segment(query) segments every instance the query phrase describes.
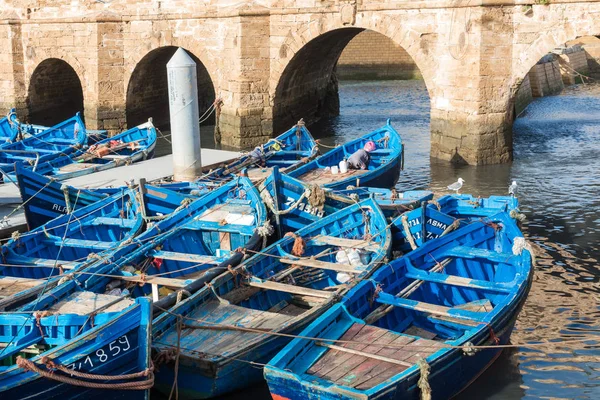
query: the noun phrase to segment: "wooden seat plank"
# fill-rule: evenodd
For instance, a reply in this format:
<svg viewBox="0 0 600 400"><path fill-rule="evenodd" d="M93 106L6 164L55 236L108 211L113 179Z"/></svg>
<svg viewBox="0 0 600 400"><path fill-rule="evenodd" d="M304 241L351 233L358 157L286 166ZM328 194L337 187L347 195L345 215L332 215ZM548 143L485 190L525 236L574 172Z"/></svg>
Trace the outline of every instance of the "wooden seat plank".
<svg viewBox="0 0 600 400"><path fill-rule="evenodd" d="M502 263L509 263L511 258L515 257L515 255L511 253L507 253L499 252L491 250L467 246L456 246L449 249L443 255L448 256L466 258L479 258L487 260L491 262Z"/></svg>
<svg viewBox="0 0 600 400"><path fill-rule="evenodd" d="M313 289L270 281L262 281L254 279L247 283L249 286L263 289L268 290L272 290L301 295L306 295L319 298L328 299L334 295L330 292Z"/></svg>
<svg viewBox="0 0 600 400"><path fill-rule="evenodd" d="M190 253L182 253L169 251L155 250L149 251L149 255L155 258L165 259L166 260L181 261L197 263L218 265L222 262L222 258L213 256L192 254Z"/></svg>
<svg viewBox="0 0 600 400"><path fill-rule="evenodd" d="M440 273L422 271L424 270L410 270L406 275L408 278L425 281L464 287L476 289L490 290L498 292L509 293L512 289L505 284L485 281Z"/></svg>
<svg viewBox="0 0 600 400"><path fill-rule="evenodd" d="M369 251L375 251L379 250L381 246L377 243L374 243L369 241L357 239L350 239L332 236L324 235L319 235L314 237L310 241L310 245L330 245L340 247L363 249Z"/></svg>
<svg viewBox="0 0 600 400"><path fill-rule="evenodd" d="M299 259L281 258L280 260L282 263L296 265L306 267L329 270L340 272L358 274L365 271L348 264L334 263L322 261L314 259Z"/></svg>

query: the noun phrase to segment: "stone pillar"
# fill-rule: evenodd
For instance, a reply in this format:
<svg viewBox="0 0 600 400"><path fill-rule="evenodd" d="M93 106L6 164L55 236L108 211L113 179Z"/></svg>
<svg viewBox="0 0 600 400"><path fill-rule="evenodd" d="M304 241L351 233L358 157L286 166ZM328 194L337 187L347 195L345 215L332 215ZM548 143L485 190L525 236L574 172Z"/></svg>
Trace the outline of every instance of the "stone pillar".
<svg viewBox="0 0 600 400"><path fill-rule="evenodd" d="M26 95L25 91L24 76L23 51L21 37L21 24L10 21L1 21L0 26L0 114L3 117L9 109L13 107L17 108L19 117L23 117L26 106L25 101Z"/></svg>
<svg viewBox="0 0 600 400"><path fill-rule="evenodd" d="M123 24L107 18L103 20L99 20L95 25L97 45L96 60L96 65L93 69L93 76L85 78L94 80L95 90L88 91L88 96L85 100L85 106L86 126L91 129L106 129L113 134L121 131L126 127L125 110L124 59L123 32Z"/></svg>
<svg viewBox="0 0 600 400"><path fill-rule="evenodd" d="M489 164L509 162L512 158L512 129L513 107L508 105L511 92L504 86L512 72L512 15L497 7L473 7L457 9L451 12L452 25L447 51L438 62L443 66L435 80L436 84L431 96L431 153L432 157L457 163L476 164Z"/></svg>
<svg viewBox="0 0 600 400"><path fill-rule="evenodd" d="M252 6L252 8L244 8L239 10L239 17L235 17L231 22L238 24L238 34L235 40L234 54L231 56L230 77L227 83L228 87L223 89L223 105L220 112L219 123L222 144L238 148L246 148L266 142L273 135L272 124L272 110L269 106L269 95L268 90L270 61L269 57L270 53L269 41L270 29L269 13L268 9Z"/></svg>

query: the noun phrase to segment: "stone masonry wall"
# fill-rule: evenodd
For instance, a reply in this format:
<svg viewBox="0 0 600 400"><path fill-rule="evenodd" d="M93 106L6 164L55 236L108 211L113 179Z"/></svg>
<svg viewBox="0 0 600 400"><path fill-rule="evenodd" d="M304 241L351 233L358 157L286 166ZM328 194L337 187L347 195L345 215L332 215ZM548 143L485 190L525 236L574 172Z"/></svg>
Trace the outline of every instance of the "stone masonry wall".
<svg viewBox="0 0 600 400"><path fill-rule="evenodd" d="M418 79L422 78L420 71L413 60L407 52L400 46L387 37L379 33L367 30L360 33L350 41L342 53L338 61L337 68L337 74L340 79Z"/></svg>
<svg viewBox="0 0 600 400"><path fill-rule="evenodd" d="M579 74L587 75L589 70L586 54L584 50L578 47L578 50L564 54L561 54L558 59L564 85L566 86L581 82L581 78Z"/></svg>
<svg viewBox="0 0 600 400"><path fill-rule="evenodd" d="M522 113L531 102L533 98L530 80L530 75L528 74L523 81L520 86L515 97L515 117Z"/></svg>
<svg viewBox="0 0 600 400"><path fill-rule="evenodd" d="M531 89L533 97L542 97L558 93L564 88L564 85L561 74L558 60L553 60L553 61L536 64L531 70L529 74L531 85Z"/></svg>

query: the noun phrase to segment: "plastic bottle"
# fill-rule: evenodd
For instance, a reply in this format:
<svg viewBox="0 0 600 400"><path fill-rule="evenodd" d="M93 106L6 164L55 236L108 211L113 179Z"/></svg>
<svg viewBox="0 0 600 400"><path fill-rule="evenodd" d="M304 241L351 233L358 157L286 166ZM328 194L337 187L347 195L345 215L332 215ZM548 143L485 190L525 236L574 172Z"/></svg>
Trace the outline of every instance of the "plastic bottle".
<svg viewBox="0 0 600 400"><path fill-rule="evenodd" d="M347 162L344 158L344 160L340 161L339 165L339 169L340 173L344 174L345 173L348 171L347 164Z"/></svg>
<svg viewBox="0 0 600 400"><path fill-rule="evenodd" d="M338 166L332 166L331 169L331 173L334 175L338 174L339 171Z"/></svg>

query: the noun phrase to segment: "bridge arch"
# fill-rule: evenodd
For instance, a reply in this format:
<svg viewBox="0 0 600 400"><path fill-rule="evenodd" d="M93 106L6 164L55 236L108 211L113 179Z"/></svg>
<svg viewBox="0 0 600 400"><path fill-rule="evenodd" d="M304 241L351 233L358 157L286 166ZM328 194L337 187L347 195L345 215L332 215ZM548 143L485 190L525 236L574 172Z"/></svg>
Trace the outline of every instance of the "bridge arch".
<svg viewBox="0 0 600 400"><path fill-rule="evenodd" d="M431 99L433 94L433 72L437 63L429 54L427 38L422 38L417 32L403 28L402 24L389 17L373 18L359 14L355 25L345 26L337 21L319 20L311 22L308 26L295 31L290 31L279 48L278 60L271 68L270 96L273 113L273 127L275 133L285 129L302 117L309 123L335 111L338 106L337 83L334 72L338 60L346 45L359 33L366 30L374 31L385 36L404 49L411 57L420 71Z"/></svg>
<svg viewBox="0 0 600 400"><path fill-rule="evenodd" d="M167 70L166 65L178 48L177 46L166 46L153 49L144 55L136 63L127 80L126 103L126 119L128 128L147 121L152 116L155 126L164 127L169 127L169 112L168 89ZM192 52L186 49L191 58L196 62L199 102L199 110L201 115L214 102L216 95L213 80L204 63Z"/></svg>
<svg viewBox="0 0 600 400"><path fill-rule="evenodd" d="M78 73L68 62L58 58L47 58L40 62L35 68L30 78L26 101L29 122L45 125L53 125L71 117L76 113L84 110L84 99L83 88Z"/></svg>

